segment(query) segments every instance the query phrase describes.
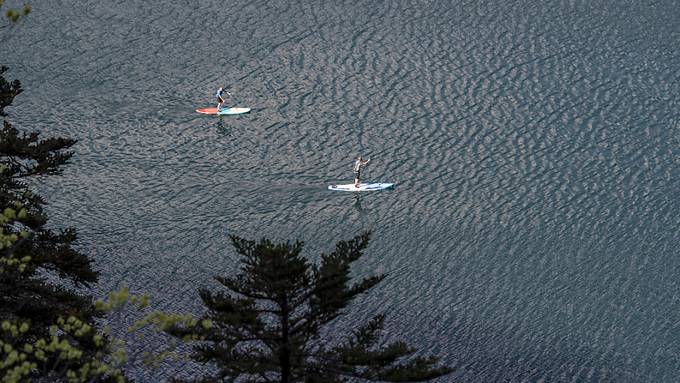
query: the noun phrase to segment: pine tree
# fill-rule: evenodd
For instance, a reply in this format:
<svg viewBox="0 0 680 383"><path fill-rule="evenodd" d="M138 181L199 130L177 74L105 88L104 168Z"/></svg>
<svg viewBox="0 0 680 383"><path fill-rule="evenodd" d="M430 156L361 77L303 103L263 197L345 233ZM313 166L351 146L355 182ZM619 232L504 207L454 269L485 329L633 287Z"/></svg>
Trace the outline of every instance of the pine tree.
<svg viewBox="0 0 680 383"><path fill-rule="evenodd" d="M206 289L198 290L207 311L200 321L193 327L174 326L167 331L173 336L204 340L193 347L192 356L195 360L216 365L217 373L203 380L207 382L288 382L403 381L425 381L450 373L452 369L436 366L438 357L412 357L416 350L401 341L381 345L380 337L384 324L384 316L379 314L362 326L357 328L345 339L330 346L321 335L357 296L366 292L384 279L384 275L370 276L350 285L350 265L361 257L369 241L369 233L365 233L350 240L337 243L335 251L322 257L320 265L311 263L301 255L304 246L302 242L276 244L264 239L257 242L231 235L232 243L240 257L241 266L239 274L233 277L218 277L214 278L227 290L214 292Z"/></svg>
<svg viewBox="0 0 680 383"><path fill-rule="evenodd" d="M3 249L4 255L19 259L30 259L21 272L12 268L4 268L0 285L0 318L30 318L33 329L47 329L60 316L68 317L67 313L86 320L92 320L94 308L91 298L63 287L63 283L49 283L41 271L53 272L62 280L70 282L77 287L88 287L98 279L88 257L73 249L72 245L76 238L75 229L70 228L56 232L46 228L47 216L44 211L46 200L29 188L24 179L34 175L58 174L73 154L65 150L75 144L75 140L61 137L41 139L37 132L22 134L5 119L0 134L0 207L13 208L22 213L20 217L1 226L5 235L15 234L20 238L12 245ZM9 84L1 75L8 69L3 66L0 70L0 114L5 115L4 107L11 104L14 97L21 92L21 84L16 80Z"/></svg>
<svg viewBox="0 0 680 383"><path fill-rule="evenodd" d="M41 139L39 133L21 133L4 119L0 132L0 380L5 381L22 381L28 377L42 377L50 381L86 379L96 381L124 381L120 371L113 371L101 360L110 349L106 336L96 332L94 320L103 314L96 310L92 298L74 290L88 287L97 281L98 275L88 257L72 248L77 235L75 229L69 228L56 232L46 227L48 218L44 210L46 201L29 187L25 181L29 176L58 174L71 157L73 152L68 151L77 141L69 138L56 137ZM7 116L5 109L21 91L21 83L16 80L8 83L3 76L7 68L3 66L0 70L0 116Z"/></svg>

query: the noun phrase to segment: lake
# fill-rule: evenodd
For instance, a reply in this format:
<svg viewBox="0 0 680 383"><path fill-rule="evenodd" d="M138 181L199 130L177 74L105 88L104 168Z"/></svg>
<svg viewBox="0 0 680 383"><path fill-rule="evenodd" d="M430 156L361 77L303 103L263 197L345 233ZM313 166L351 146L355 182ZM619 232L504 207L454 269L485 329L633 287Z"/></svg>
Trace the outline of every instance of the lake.
<svg viewBox="0 0 680 383"><path fill-rule="evenodd" d="M210 277L236 273L237 263L227 235L306 241L306 254L313 259L364 230L372 230L371 246L355 267L356 277L388 272L389 277L354 305L340 326L351 326L381 311L387 314L386 338L405 340L459 370L440 382L680 382L680 1L259 1L74 1L33 2L33 12L16 26L0 28L3 63L12 68L5 76L20 79L25 89L8 111L15 127L77 138L76 154L62 177L48 177L38 186L50 202L51 225L79 229L79 248L93 257L102 275L96 294L127 284L134 291L152 293L155 309L200 311L196 287L214 285ZM394 190L357 194L328 191L329 183L351 183L353 162L359 154L372 159L365 172L367 182L396 182ZM217 118L194 113L194 108L214 106L214 92L222 85L232 94L227 104L253 108L250 114ZM155 381L159 375L139 371L138 380Z"/></svg>

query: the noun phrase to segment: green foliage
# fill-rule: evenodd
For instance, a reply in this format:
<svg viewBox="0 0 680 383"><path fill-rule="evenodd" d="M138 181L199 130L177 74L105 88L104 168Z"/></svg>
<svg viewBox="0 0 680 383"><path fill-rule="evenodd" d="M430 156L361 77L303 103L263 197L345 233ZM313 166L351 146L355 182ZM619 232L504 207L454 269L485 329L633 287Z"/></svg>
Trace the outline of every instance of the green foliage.
<svg viewBox="0 0 680 383"><path fill-rule="evenodd" d="M5 383L12 383L30 380L31 376L40 375L56 380L60 377L64 377L70 382L126 382L121 366L127 361L124 345L119 342L106 342L107 335L99 332L89 324L73 316L66 319L59 317L56 324L50 327L49 335L28 341L22 336L30 331L29 321L18 324L4 320L0 326L0 382ZM89 352L83 351L87 343Z"/></svg>
<svg viewBox="0 0 680 383"><path fill-rule="evenodd" d="M47 216L43 211L45 200L29 188L24 179L36 175L59 174L62 166L68 162L73 153L65 151L77 141L60 137L41 139L38 133L21 133L4 119L0 135L0 238L0 317L2 321L0 333L0 376L3 382L27 381L36 378L48 381L91 381L112 382L124 379L121 371L113 366L122 361L121 347L116 346L105 333L95 331L95 320L104 314L96 310L91 298L77 291L72 287L86 287L95 282L98 275L92 268L90 259L72 248L77 233L71 227L57 232L46 228ZM0 67L0 114L6 116L5 109L21 91L21 84L17 81L7 82L2 75L8 68Z"/></svg>
<svg viewBox="0 0 680 383"><path fill-rule="evenodd" d="M5 12L5 16L11 21L15 23L22 17L26 16L30 13L32 9L30 5L25 3L21 10L9 9ZM0 7L1 9L4 4L4 0L0 0Z"/></svg>
<svg viewBox="0 0 680 383"><path fill-rule="evenodd" d="M135 321L128 329L128 333L137 335L138 340L142 341L145 335L139 330L151 328L158 332L163 332L178 326L189 327L199 326L205 329L211 328L212 324L209 320L197 318L190 314L178 314L152 311L147 313L140 319ZM148 310L150 298L147 294L141 295L130 295L128 287L123 287L117 291L110 292L106 301L95 300L95 306L100 313L110 314L127 309L136 309L140 312ZM144 352L142 356L145 364L150 367L155 368L159 367L161 362L170 359L175 360L186 359L186 355L181 354L175 350L183 342L191 342L204 340L197 334L186 334L181 340L175 340L171 336L163 347L152 352ZM104 333L109 332L106 327Z"/></svg>
<svg viewBox="0 0 680 383"><path fill-rule="evenodd" d="M41 140L38 132L33 132L29 134L21 133L5 120L0 133L0 152L6 157L2 164L5 176L16 179L41 174L39 175L60 174L62 165L66 164L73 154L71 151L63 151L75 144L76 140L59 137Z"/></svg>
<svg viewBox="0 0 680 383"><path fill-rule="evenodd" d="M53 325L49 326L47 335L43 337L31 336L31 319L19 323L4 319L0 324L0 383L12 383L30 380L35 376L43 376L55 381L64 378L70 382L126 382L125 377L120 367L126 362L124 345L119 342L110 342L106 333L99 332L89 323L83 321L74 316L70 316L66 319L60 316ZM17 259L11 255L0 258L0 277L7 273L9 269L16 269L21 273L30 262L30 257ZM5 209L2 220L17 216L9 209ZM11 237L5 239L10 246L19 239ZM103 307L113 306L104 302Z"/></svg>
<svg viewBox="0 0 680 383"><path fill-rule="evenodd" d="M204 381L228 381L337 382L350 380L387 381L426 381L452 372L448 367L436 367L437 357L414 357L415 349L400 341L384 344L380 343L385 318L380 314L333 346L320 336L322 330L328 327L358 295L363 294L384 279L383 275L371 276L351 285L350 265L361 257L369 241L369 234L365 233L351 240L338 242L334 253L322 256L320 265L312 264L300 255L304 246L301 242L276 244L264 239L258 242L231 236L232 242L241 259L240 273L233 277L215 277L227 290L217 292L201 289L199 293L208 312L200 319L164 317L155 319L166 332L185 341L200 341L193 346L192 358L200 362L208 362L217 366L217 373Z"/></svg>
<svg viewBox="0 0 680 383"><path fill-rule="evenodd" d="M3 75L9 68L5 66L0 66L0 116L7 116L3 109L11 104L15 96L22 92L21 85L18 80L14 80L9 82L5 79Z"/></svg>

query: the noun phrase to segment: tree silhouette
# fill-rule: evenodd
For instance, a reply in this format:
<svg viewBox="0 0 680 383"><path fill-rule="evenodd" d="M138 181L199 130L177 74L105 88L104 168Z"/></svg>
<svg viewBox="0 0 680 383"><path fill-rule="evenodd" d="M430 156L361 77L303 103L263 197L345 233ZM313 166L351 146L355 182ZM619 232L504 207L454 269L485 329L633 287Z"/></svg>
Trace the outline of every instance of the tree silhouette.
<svg viewBox="0 0 680 383"><path fill-rule="evenodd" d="M107 336L96 332L95 320L103 315L95 306L92 298L78 290L95 284L99 274L93 269L91 259L73 248L76 235L75 229L68 228L57 231L47 228L48 217L44 211L46 201L29 187L25 180L32 176L58 174L71 157L70 149L77 140L61 137L41 138L38 132L22 133L4 119L0 133L0 380L8 382L24 381L39 377L46 381L125 381L122 372L108 364L105 359L111 350ZM0 66L0 116L6 116L5 109L22 90L19 80L6 81L3 75L8 67Z"/></svg>
<svg viewBox="0 0 680 383"><path fill-rule="evenodd" d="M448 367L436 367L438 357L412 357L416 350L402 341L380 344L380 337L384 324L384 315L378 315L356 329L343 340L331 345L321 335L357 296L366 292L384 279L384 275L374 275L350 285L350 265L361 257L369 241L369 233L364 233L348 241L340 241L333 252L322 256L320 265L313 264L301 256L303 242L274 244L265 238L257 242L231 235L232 243L240 257L240 273L233 277L215 277L227 290L215 292L204 289L198 291L208 312L193 326L175 326L167 330L173 336L204 340L193 347L192 356L196 361L212 363L217 366L217 373L202 380L208 382L327 382L364 381L426 381L452 372Z"/></svg>

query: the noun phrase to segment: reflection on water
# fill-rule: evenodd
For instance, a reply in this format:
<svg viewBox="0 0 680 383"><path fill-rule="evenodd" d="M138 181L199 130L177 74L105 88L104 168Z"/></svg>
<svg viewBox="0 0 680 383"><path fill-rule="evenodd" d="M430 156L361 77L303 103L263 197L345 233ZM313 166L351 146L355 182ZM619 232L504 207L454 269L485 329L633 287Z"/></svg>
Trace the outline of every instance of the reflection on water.
<svg viewBox="0 0 680 383"><path fill-rule="evenodd" d="M215 127L218 132L223 135L228 136L232 136L232 129L225 122L221 115L218 120L215 124Z"/></svg>
<svg viewBox="0 0 680 383"><path fill-rule="evenodd" d="M356 193L354 196L354 208L359 212L363 212L363 209L361 203L361 197L359 193Z"/></svg>

